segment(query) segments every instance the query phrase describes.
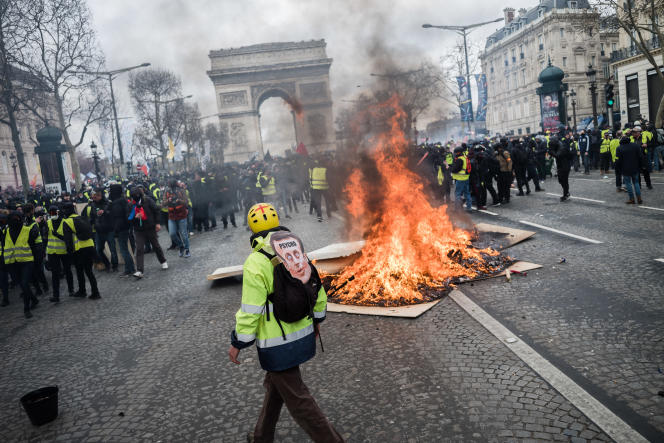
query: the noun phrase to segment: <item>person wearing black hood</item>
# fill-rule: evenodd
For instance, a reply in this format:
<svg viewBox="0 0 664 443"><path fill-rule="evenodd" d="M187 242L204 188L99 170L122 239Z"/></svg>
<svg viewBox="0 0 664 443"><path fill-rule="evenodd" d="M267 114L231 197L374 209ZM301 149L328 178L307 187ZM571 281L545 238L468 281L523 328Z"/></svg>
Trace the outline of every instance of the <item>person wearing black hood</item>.
<svg viewBox="0 0 664 443"><path fill-rule="evenodd" d="M157 233L162 229L158 222L159 218L159 211L155 202L149 197L144 195L143 187L137 185L131 192L130 212L129 219L133 226L136 239L136 265L137 271L133 274L137 278L142 278L144 269L144 248L146 243L150 243L155 251L158 260L163 270L168 269L168 265L162 249L159 243Z"/></svg>
<svg viewBox="0 0 664 443"><path fill-rule="evenodd" d="M49 218L47 222L46 251L48 259L48 266L51 272L53 293L49 301L57 304L60 300L60 280L64 272L67 284L69 296L73 296L74 292L73 275L71 269L72 262L67 252L64 239L56 234L60 226L62 219L57 206L51 206L49 209Z"/></svg>
<svg viewBox="0 0 664 443"><path fill-rule="evenodd" d="M569 175L571 168L572 153L567 143L559 141L559 139L555 137L551 137L549 143L550 154L556 159L557 172L558 180L563 190L563 194L560 198L561 202L565 201L570 197L569 188Z"/></svg>
<svg viewBox="0 0 664 443"><path fill-rule="evenodd" d="M35 209L33 203L26 203L23 207L24 218L26 226L32 228L34 225L38 229L40 234L35 245L34 256L34 266L32 278L32 283L35 289L35 295L40 296L44 293L48 292L49 288L44 272L43 262L44 260L44 245L42 242L41 228L39 224L42 220L43 217L39 217L35 221Z"/></svg>
<svg viewBox="0 0 664 443"><path fill-rule="evenodd" d="M130 224L128 220L130 212L127 200L123 195L122 189L122 185L118 184L112 184L109 188L109 194L110 204L109 209L112 221L114 237L117 239L117 244L124 261L124 271L120 276L127 277L135 273L134 260L129 250L129 236Z"/></svg>
<svg viewBox="0 0 664 443"><path fill-rule="evenodd" d="M76 270L78 285L78 290L73 296L83 298L87 297L85 278L87 277L90 283L91 291L90 299L100 299L96 278L92 269L96 253L93 237L92 229L87 219L78 216L75 212L75 206L71 203L65 203L62 207L62 213L64 218L58 229L58 234L63 237L68 254L73 257Z"/></svg>
<svg viewBox="0 0 664 443"><path fill-rule="evenodd" d="M8 271L11 275L13 280L18 282L21 288L24 302L24 314L27 319L32 317L31 310L35 308L39 302L30 287L34 263L33 250L34 252L37 242L37 238L40 237L38 228L35 226L25 226L22 215L18 211L13 211L9 214L8 221L8 226L2 240L2 251L4 264L8 267Z"/></svg>

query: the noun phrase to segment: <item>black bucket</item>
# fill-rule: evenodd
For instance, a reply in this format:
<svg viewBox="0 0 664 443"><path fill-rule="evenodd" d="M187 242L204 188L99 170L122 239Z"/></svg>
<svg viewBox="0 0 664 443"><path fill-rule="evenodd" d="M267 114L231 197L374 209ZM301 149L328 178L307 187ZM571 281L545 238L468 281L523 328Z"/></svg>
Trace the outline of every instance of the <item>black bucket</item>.
<svg viewBox="0 0 664 443"><path fill-rule="evenodd" d="M54 420L58 415L58 386L51 386L38 389L23 396L20 401L30 420L34 426L40 426Z"/></svg>

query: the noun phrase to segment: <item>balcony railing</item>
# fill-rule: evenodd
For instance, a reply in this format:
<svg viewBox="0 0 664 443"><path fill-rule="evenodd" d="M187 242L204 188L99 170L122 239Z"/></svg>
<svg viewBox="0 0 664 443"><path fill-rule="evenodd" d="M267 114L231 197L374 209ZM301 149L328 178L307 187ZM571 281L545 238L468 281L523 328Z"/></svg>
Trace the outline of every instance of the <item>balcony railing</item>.
<svg viewBox="0 0 664 443"><path fill-rule="evenodd" d="M610 60L612 64L613 63L633 57L641 55L640 49L635 45L631 45L631 46L617 50L612 52ZM647 41L647 47L648 51L650 51L661 48L660 42L656 36L653 36L653 38Z"/></svg>

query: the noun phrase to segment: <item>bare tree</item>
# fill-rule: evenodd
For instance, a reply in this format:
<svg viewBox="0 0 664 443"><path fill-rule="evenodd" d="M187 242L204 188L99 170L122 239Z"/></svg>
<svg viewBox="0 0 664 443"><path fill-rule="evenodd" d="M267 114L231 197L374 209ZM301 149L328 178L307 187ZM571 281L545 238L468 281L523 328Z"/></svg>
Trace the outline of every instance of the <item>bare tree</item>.
<svg viewBox="0 0 664 443"><path fill-rule="evenodd" d="M203 140L209 143L210 151L210 156L214 164L223 164L224 160L223 152L229 143L229 135L226 127L220 128L218 124L212 123L208 123L205 127Z"/></svg>
<svg viewBox="0 0 664 443"><path fill-rule="evenodd" d="M664 83L664 75L660 68L664 63L664 51L660 48L664 41L664 0L591 0L591 5L595 7L600 14L604 23L612 23L629 37L633 50L642 54L654 69L659 78L660 82ZM664 95L660 100L654 124L657 128L662 127L664 116Z"/></svg>
<svg viewBox="0 0 664 443"><path fill-rule="evenodd" d="M185 172L189 169L190 165L189 164L193 157L192 148L197 145L200 146L204 136L203 128L200 121L201 117L199 109L197 104L190 105L185 104L183 109L184 113L183 124L183 138L186 144L187 150L183 155Z"/></svg>
<svg viewBox="0 0 664 443"><path fill-rule="evenodd" d="M175 74L169 71L160 69L146 69L129 75L129 87L132 103L139 119L139 125L136 132L137 147L147 158L161 157L162 167L166 168L166 156L168 152L168 146L164 138L166 136L171 137L175 144L180 138L184 124L184 104L181 98L181 81Z"/></svg>
<svg viewBox="0 0 664 443"><path fill-rule="evenodd" d="M73 71L99 71L103 67L104 59L97 43L90 13L84 0L31 0L30 7L24 8L22 18L30 28L27 38L27 46L16 61L19 66L43 81L48 87L52 95L52 104L55 109L55 122L47 107L39 107L28 101L22 103L45 125L54 123L62 130L65 143L69 152L76 184L80 182L80 171L75 150L84 142L85 136L90 125L108 116L110 108L106 85L98 79L82 74L73 73Z"/></svg>
<svg viewBox="0 0 664 443"><path fill-rule="evenodd" d="M458 112L461 103L461 94L458 82L456 77L466 77L465 53L463 39L459 39L452 50L440 58L442 69L438 72L439 76L437 79L441 86L438 97L447 103L455 106L455 111ZM467 45L468 50L469 68L469 73L480 72L481 70L479 55L481 50L481 46L475 42L469 41Z"/></svg>

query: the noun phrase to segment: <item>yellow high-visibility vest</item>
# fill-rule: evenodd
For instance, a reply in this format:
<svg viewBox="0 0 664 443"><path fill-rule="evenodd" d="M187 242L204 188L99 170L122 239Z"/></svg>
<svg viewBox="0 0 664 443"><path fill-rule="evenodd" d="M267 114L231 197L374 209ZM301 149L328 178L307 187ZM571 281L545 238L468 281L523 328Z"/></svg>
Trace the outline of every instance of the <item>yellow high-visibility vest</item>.
<svg viewBox="0 0 664 443"><path fill-rule="evenodd" d="M55 236L53 227L53 223L52 219L47 221L48 233L47 248L46 250L47 254L63 255L67 253L66 248L65 241Z"/></svg>
<svg viewBox="0 0 664 443"><path fill-rule="evenodd" d="M5 264L32 262L34 261L33 254L29 244L29 239L30 227L23 225L15 244L12 240L9 231L9 227L5 230L3 253Z"/></svg>
<svg viewBox="0 0 664 443"><path fill-rule="evenodd" d="M74 214L69 217L64 219L63 219L58 229L58 234L62 236L64 233L64 225L67 224L72 232L73 240L74 244L75 252L79 251L81 249L89 247L94 247L94 239L83 240L79 240L76 234L74 222L74 218L78 217L78 215Z"/></svg>
<svg viewBox="0 0 664 443"><path fill-rule="evenodd" d="M462 168L459 172L455 173L452 173L452 178L455 180L461 181L465 181L469 180L469 175L467 172L467 164L468 160L466 156L462 155L463 156L459 157L462 161L463 163Z"/></svg>
<svg viewBox="0 0 664 443"><path fill-rule="evenodd" d="M600 153L608 153L610 150L611 139L603 139L600 148Z"/></svg>
<svg viewBox="0 0 664 443"><path fill-rule="evenodd" d="M329 185L326 176L327 172L327 168L323 167L315 167L310 170L310 184L312 189L317 190L325 190L329 189Z"/></svg>
<svg viewBox="0 0 664 443"><path fill-rule="evenodd" d="M438 166L437 180L439 186L442 186L444 182L444 174L441 166Z"/></svg>
<svg viewBox="0 0 664 443"><path fill-rule="evenodd" d="M268 181L267 185L263 187L261 183L262 173L259 173L257 177L257 181L256 186L257 187L261 188L262 194L264 196L271 196L276 194L276 188L275 181L274 177L271 177Z"/></svg>

